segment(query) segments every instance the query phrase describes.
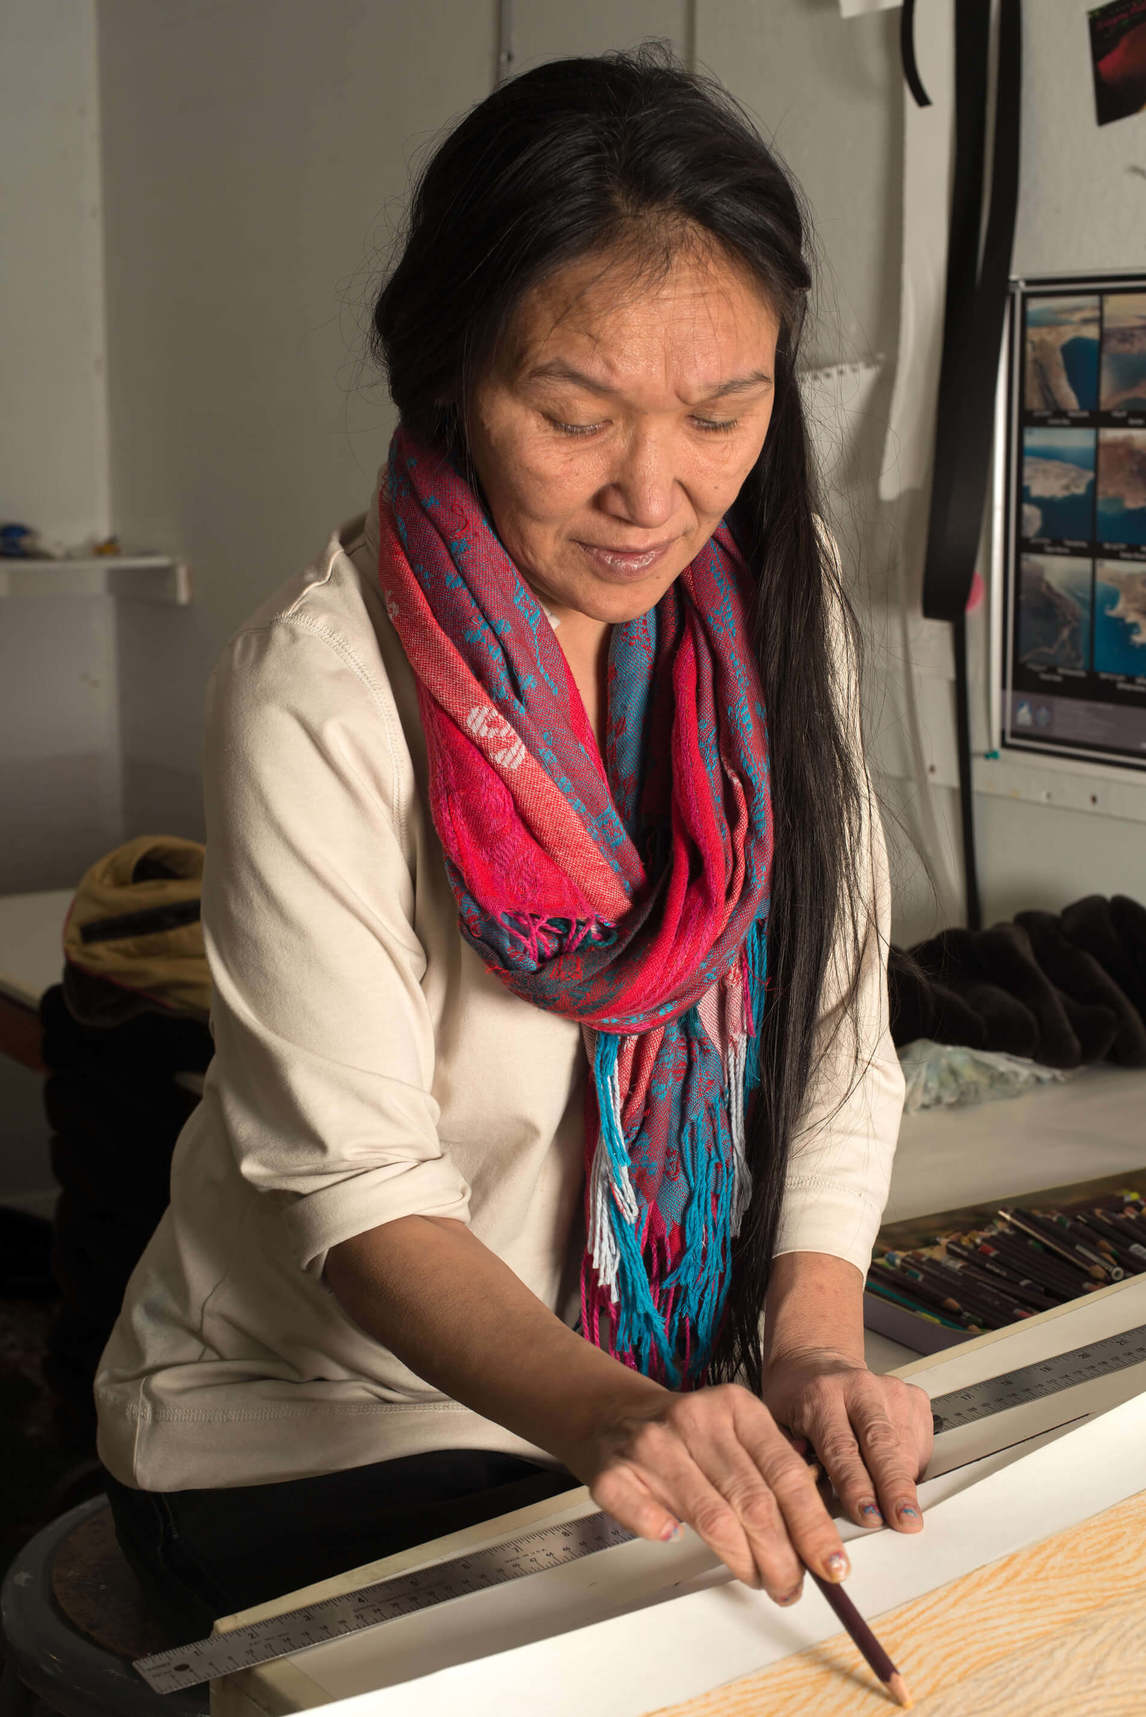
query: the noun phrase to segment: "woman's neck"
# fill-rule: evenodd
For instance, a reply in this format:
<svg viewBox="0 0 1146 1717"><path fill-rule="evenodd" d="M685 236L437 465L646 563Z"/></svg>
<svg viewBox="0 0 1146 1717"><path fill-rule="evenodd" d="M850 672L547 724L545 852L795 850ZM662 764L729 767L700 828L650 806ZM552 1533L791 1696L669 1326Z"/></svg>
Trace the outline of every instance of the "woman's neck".
<svg viewBox="0 0 1146 1717"><path fill-rule="evenodd" d="M602 755L604 751L604 732L607 714L607 673L611 628L609 624L566 611L556 635L565 655Z"/></svg>

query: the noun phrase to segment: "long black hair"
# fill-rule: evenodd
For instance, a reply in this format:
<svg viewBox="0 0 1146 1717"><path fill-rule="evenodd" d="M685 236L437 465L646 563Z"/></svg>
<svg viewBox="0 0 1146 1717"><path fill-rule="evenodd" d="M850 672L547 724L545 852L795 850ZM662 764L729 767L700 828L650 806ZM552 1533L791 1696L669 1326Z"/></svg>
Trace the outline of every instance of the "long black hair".
<svg viewBox="0 0 1146 1717"><path fill-rule="evenodd" d="M657 269L687 236L701 234L753 274L780 324L772 418L760 458L741 489L730 520L757 583L751 630L768 711L775 843L768 939L768 989L760 1041L762 1088L746 1124L754 1193L735 1251L726 1313L711 1368L712 1380L740 1375L757 1390L761 1382L760 1322L775 1243L790 1140L798 1128L815 1062L825 1053L824 992L833 987L836 1026L847 1016L857 980L865 891L859 880L867 788L855 741L856 711L841 701L840 656L858 666L857 631L817 509L796 365L811 276L805 255L806 223L797 191L744 112L718 84L686 71L658 44L631 51L548 63L502 85L461 120L429 161L414 192L404 250L375 305L373 345L404 423L418 436L464 461L467 406L526 292L556 270L582 257L623 252ZM826 983L833 944L844 932L855 956L844 984Z"/></svg>

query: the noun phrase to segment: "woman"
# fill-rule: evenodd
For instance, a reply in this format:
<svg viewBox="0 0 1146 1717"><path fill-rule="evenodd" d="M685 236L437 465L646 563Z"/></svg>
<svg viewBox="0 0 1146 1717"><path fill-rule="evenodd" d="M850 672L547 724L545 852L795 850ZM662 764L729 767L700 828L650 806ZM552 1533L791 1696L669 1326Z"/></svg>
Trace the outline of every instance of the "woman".
<svg viewBox="0 0 1146 1717"><path fill-rule="evenodd" d="M618 1521L647 1538L694 1528L738 1577L793 1602L806 1564L840 1579L848 1563L794 1439L811 1444L853 1521L919 1530L915 1481L931 1449L926 1396L863 1367L861 1284L886 1191L903 1090L885 1021L883 853L859 746L852 622L814 506L795 367L808 281L798 200L782 171L728 97L650 52L549 64L500 88L445 139L418 186L405 251L377 302L374 328L401 422L372 507L238 632L214 673L207 717L204 923L214 989L215 1061L175 1155L171 1205L134 1277L97 1381L102 1453L122 1544L182 1628L206 1628L212 1616L582 1482Z"/></svg>

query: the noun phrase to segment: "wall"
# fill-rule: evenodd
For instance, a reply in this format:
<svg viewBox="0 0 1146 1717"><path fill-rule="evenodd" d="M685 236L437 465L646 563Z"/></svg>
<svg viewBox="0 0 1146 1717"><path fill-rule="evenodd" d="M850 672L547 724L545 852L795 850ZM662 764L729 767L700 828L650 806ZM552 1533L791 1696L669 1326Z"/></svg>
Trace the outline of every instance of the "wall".
<svg viewBox="0 0 1146 1717"><path fill-rule="evenodd" d="M127 826L200 835L198 764L203 683L228 633L276 586L306 563L334 527L366 505L393 426L393 411L362 357L369 300L405 206L413 168L445 125L493 87L496 6L429 0L415 8L350 0L246 0L240 5L156 6L152 0L101 0L99 11L106 198L113 487L116 523L133 537L190 559L196 596L190 609L120 609L121 701ZM515 66L659 34L682 38L685 0L641 0L609 7L520 4L515 10Z"/></svg>
<svg viewBox="0 0 1146 1717"><path fill-rule="evenodd" d="M35 526L50 541L70 546L107 533L109 520L98 99L94 0L8 0L0 13L0 153L8 168L0 210L0 252L4 257L4 290L0 297L0 516ZM71 885L93 857L120 838L115 622L110 598L0 597L0 893Z"/></svg>
<svg viewBox="0 0 1146 1717"><path fill-rule="evenodd" d="M192 6L101 0L98 6L113 508L101 459L102 296L94 172L93 5L83 0L11 0L0 121L29 169L9 209L17 268L34 255L9 298L0 352L36 351L36 386L26 389L7 468L24 462L47 492L16 484L4 507L73 534L115 526L127 540L190 559L196 598L189 610L91 601L6 622L0 665L18 691L2 727L21 738L0 754L0 802L28 805L26 849L0 887L70 880L79 859L118 826L117 734L123 747L124 828L200 833L198 766L203 681L228 632L322 543L332 526L364 505L392 423L391 409L362 360L364 314L408 190L411 164L443 125L490 87L497 6L433 0L416 9L356 0L199 0ZM627 0L623 6L516 0L515 70L553 53L591 51L656 33L697 54L751 108L799 177L814 211L824 279L807 351L814 360L884 360L836 486L837 524L859 588L870 595L876 686L884 702L873 714L886 791L912 826L920 821L905 774L899 637L883 591L891 545L918 561L908 522L876 513L872 499L896 343L901 105L895 11L844 20L831 0ZM1082 0L1042 0L1026 7L1028 54L1019 265L1041 269L1077 262L1080 244L1105 265L1131 260L1146 198L1136 120L1096 131L1091 121ZM1057 903L1081 886L1138 888L1139 836L1105 778L1099 805L1055 780L1023 787L1041 798L977 795L988 911ZM950 686L946 640L917 626L912 641L919 683L929 696L927 737L940 822L951 823ZM922 865L905 845L896 874L901 938L925 928L929 908ZM53 709L20 721L37 688L51 685ZM50 125L38 94L50 77L55 96ZM50 404L70 377L71 399Z"/></svg>
<svg viewBox="0 0 1146 1717"><path fill-rule="evenodd" d="M885 360L854 424L832 497L836 521L869 632L868 728L892 852L896 939L907 944L957 917L959 876L952 670L949 629L921 619L918 610L925 510L918 492L891 507L874 499L897 341L902 113L897 9L844 20L836 0L782 0L763 9L753 0L701 0L697 24L697 53L757 115L800 181L813 208L828 278L811 341L813 352L828 360ZM1146 203L1146 116L1099 129L1094 121L1085 0L1025 0L1022 177L1014 260L1016 274L1141 267ZM976 760L974 800L981 889L987 922L1030 906L1056 910L1087 892L1146 894L1146 779L1123 770L1048 760L1044 766L1009 752L999 761ZM974 740L980 753L996 744L988 724L988 630L983 609L972 624ZM926 797L938 827L934 838L909 764L908 677L921 709ZM909 599L905 633L892 568L902 561Z"/></svg>
<svg viewBox="0 0 1146 1717"><path fill-rule="evenodd" d="M244 0L243 4L155 5L149 0L104 0L99 9L104 135L113 490L119 528L191 561L195 600L188 610L123 608L118 619L127 826L200 835L198 761L204 681L226 637L268 592L304 565L340 522L364 507L393 423L388 401L362 371L363 320L371 282L380 268L409 183L409 159L453 115L486 92L494 70L493 9L436 0L411 8L352 0Z"/></svg>

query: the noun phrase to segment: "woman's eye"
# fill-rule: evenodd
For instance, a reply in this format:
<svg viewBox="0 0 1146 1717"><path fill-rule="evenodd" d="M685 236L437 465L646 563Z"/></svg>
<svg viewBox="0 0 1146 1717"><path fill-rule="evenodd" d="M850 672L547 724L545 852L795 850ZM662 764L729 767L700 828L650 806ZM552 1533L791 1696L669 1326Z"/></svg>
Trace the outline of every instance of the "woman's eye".
<svg viewBox="0 0 1146 1717"><path fill-rule="evenodd" d="M561 433L573 436L585 436L593 434L603 426L597 423L585 425L570 424L557 419L549 419L550 423Z"/></svg>
<svg viewBox="0 0 1146 1717"><path fill-rule="evenodd" d="M711 433L722 433L734 430L740 422L738 418L727 420L715 420L700 418L693 418L694 424L703 431Z"/></svg>

